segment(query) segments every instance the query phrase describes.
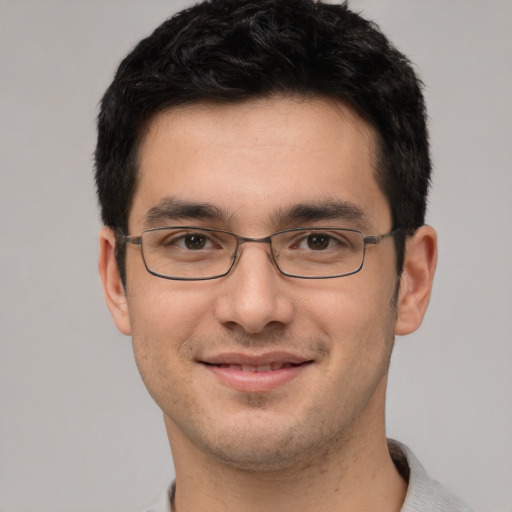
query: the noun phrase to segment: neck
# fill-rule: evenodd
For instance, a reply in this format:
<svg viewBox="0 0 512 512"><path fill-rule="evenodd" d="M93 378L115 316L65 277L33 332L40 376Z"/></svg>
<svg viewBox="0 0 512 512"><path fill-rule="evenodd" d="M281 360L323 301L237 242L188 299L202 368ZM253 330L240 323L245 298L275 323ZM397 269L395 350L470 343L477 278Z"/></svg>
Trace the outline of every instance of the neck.
<svg viewBox="0 0 512 512"><path fill-rule="evenodd" d="M166 422L176 469L176 483L175 512L190 512L201 510L212 512L228 511L251 512L266 510L313 512L361 512L371 510L383 512L399 512L408 486L396 469L390 457L384 431L383 413L381 425L372 425L362 430L359 424L356 436L349 436L335 446L331 446L328 453L320 453L314 458L284 469L272 471L250 471L231 466L206 455L199 450L166 418Z"/></svg>

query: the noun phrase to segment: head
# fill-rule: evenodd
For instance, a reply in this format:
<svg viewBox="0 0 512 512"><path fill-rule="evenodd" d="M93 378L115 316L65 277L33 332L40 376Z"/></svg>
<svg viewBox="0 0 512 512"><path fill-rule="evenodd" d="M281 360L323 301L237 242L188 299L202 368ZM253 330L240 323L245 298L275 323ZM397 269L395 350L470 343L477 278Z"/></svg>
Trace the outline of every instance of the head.
<svg viewBox="0 0 512 512"><path fill-rule="evenodd" d="M307 0L288 1L284 0L214 0L196 5L170 18L139 44L123 61L103 98L98 123L98 142L96 152L96 180L103 222L117 233L127 234L128 218L138 181L138 157L139 145L150 123L158 113L178 106L206 102L226 104L279 95L307 98L317 96L340 100L349 105L375 129L376 180L390 203L393 227L404 230L395 239L397 254L397 272L401 272L406 234L423 225L431 170L424 103L420 83L407 59L391 44L375 25L349 10L346 4L333 5ZM116 256L122 278L125 283L125 244L116 245Z"/></svg>
<svg viewBox="0 0 512 512"><path fill-rule="evenodd" d="M342 6L304 0L219 1L200 3L165 22L123 61L101 104L95 173L105 226L100 239L100 271L108 304L120 331L132 336L136 360L145 385L164 412L174 456L198 451L239 468L267 470L285 468L355 439L369 450L369 439L383 438L384 402L388 366L395 335L410 332L419 326L428 302L435 263L435 234L423 225L430 168L423 101L419 83L407 61L373 25ZM139 235L146 229L172 225L225 230L247 238L229 274L211 281L164 280L147 272L138 247L120 242L120 234ZM366 234L407 233L408 237L387 237L369 249L361 272L337 279L302 280L280 274L267 244L269 234L297 227L325 226L356 229ZM293 239L287 248L309 251L309 240ZM225 244L213 236L205 242L214 250ZM184 248L178 236L178 254Z"/></svg>

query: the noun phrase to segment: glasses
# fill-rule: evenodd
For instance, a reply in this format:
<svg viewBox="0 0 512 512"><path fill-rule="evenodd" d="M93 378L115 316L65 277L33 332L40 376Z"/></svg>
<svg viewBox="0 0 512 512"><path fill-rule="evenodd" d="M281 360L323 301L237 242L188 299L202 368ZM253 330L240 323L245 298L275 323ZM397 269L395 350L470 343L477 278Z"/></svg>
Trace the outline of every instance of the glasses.
<svg viewBox="0 0 512 512"><path fill-rule="evenodd" d="M306 279L324 279L342 277L357 273L362 269L367 245L379 243L386 238L394 236L399 230L394 230L384 234L368 236L357 230L344 228L318 227L302 227L280 231L263 238L248 238L223 230L189 226L173 226L148 229L139 236L120 235L119 239L123 242L140 246L144 263L149 273L165 279L190 281L215 279L227 275L233 267L239 255L241 245L247 243L269 243L271 259L282 274L288 277Z"/></svg>

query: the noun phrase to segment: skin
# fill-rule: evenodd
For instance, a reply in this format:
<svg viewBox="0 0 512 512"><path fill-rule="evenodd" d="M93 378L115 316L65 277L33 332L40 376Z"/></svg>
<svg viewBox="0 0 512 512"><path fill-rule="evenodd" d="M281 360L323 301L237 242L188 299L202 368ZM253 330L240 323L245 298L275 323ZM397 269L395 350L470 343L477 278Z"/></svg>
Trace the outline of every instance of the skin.
<svg viewBox="0 0 512 512"><path fill-rule="evenodd" d="M115 238L107 227L101 232L99 266L107 303L119 330L132 337L137 366L149 391L163 412L177 475L176 509L181 512L197 510L340 510L400 510L407 487L393 465L386 447L384 414L387 374L395 334L407 334L419 327L428 304L436 262L436 235L427 225L408 240L403 274L397 277L393 239L389 238L367 249L363 270L356 274L337 279L305 280L283 277L271 261L267 244L245 243L234 269L225 277L210 281L182 282L153 277L145 269L138 246L127 246L127 286L124 290L114 258ZM375 178L375 135L371 127L346 105L322 98L267 98L229 105L193 105L158 114L151 123L139 149L140 176L129 218L130 235L139 235L147 226L185 224L225 229L247 237L264 237L276 231L305 224L275 215L302 203L321 205L335 201L355 206L361 216L310 220L306 225L334 225L358 229L371 236L391 230L391 209ZM277 352L306 361L291 379L265 390L257 379L240 389L220 379L204 362L229 354L270 358ZM213 205L222 215L217 219L158 219L148 223L148 211L168 199Z"/></svg>

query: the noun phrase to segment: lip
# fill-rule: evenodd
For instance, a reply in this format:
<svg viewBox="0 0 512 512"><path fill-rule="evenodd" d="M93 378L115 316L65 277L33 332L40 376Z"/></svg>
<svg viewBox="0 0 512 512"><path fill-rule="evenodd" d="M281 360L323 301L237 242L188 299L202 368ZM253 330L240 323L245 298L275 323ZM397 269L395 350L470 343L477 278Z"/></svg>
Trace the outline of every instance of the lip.
<svg viewBox="0 0 512 512"><path fill-rule="evenodd" d="M313 360L288 352L272 352L261 354L227 353L218 354L207 357L199 362L209 371L224 385L239 391L250 393L271 391L297 378L309 367Z"/></svg>

